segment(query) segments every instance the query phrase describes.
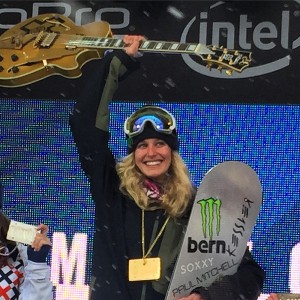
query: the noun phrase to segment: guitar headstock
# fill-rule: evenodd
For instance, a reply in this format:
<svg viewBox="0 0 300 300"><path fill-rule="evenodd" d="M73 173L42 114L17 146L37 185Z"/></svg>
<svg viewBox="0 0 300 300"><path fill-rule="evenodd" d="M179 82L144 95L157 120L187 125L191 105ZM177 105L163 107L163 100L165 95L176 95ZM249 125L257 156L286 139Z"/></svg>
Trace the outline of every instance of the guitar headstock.
<svg viewBox="0 0 300 300"><path fill-rule="evenodd" d="M205 46L213 53L205 54L198 54L202 59L206 63L209 70L214 67L221 71L224 69L226 70L226 74L231 75L235 71L240 73L249 66L252 60L251 55L252 53L247 51L231 50L226 48L214 46Z"/></svg>

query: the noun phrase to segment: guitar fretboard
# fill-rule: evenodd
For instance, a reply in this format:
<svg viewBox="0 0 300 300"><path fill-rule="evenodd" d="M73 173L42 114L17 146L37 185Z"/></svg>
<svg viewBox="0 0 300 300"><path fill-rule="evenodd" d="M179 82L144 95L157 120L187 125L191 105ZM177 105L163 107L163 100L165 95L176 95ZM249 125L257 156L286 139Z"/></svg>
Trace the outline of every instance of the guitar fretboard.
<svg viewBox="0 0 300 300"><path fill-rule="evenodd" d="M201 44L193 43L183 43L147 40L140 43L139 51L160 52L167 52L180 53L195 54L197 51L197 47L199 48ZM73 47L97 48L116 49L122 49L126 46L122 39L107 38L103 38L91 37L83 36L85 37L76 37L71 40L67 43L68 46Z"/></svg>

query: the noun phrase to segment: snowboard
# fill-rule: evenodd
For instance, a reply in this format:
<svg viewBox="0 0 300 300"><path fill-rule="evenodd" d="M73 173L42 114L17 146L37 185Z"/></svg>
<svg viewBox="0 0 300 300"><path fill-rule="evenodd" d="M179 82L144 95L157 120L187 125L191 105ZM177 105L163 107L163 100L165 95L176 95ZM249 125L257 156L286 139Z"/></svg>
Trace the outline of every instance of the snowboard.
<svg viewBox="0 0 300 300"><path fill-rule="evenodd" d="M225 161L210 169L203 179L198 189L193 205L189 221L186 230L181 249L173 273L165 300L176 300L181 298L190 294L193 289L200 286L208 287L221 276L227 275L231 275L235 273L242 259L258 216L262 202L262 188L257 174L251 167L244 163L237 161Z"/></svg>

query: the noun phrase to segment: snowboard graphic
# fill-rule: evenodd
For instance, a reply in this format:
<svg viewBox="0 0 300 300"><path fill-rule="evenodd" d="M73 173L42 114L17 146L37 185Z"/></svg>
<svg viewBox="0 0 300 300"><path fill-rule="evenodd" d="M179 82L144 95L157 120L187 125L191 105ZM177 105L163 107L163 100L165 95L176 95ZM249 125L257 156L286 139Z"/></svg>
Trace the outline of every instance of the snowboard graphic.
<svg viewBox="0 0 300 300"><path fill-rule="evenodd" d="M242 162L234 161L226 161L212 168L204 177L198 189L194 202L190 218L182 245L165 300L176 300L188 295L195 288L199 286L208 287L220 276L225 275L230 275L235 273L241 261L244 254L254 226L257 219L262 201L262 191L260 182L256 173L252 168Z"/></svg>

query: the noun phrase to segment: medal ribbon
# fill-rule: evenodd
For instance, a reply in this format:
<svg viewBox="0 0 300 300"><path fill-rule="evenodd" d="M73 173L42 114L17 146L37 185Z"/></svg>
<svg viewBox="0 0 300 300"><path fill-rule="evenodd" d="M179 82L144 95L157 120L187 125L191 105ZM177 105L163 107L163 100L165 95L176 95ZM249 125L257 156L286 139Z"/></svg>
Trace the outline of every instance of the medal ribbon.
<svg viewBox="0 0 300 300"><path fill-rule="evenodd" d="M160 230L158 234L150 246L146 254L145 251L145 228L144 221L145 223L144 208L142 211L142 251L143 259L144 259L148 256L155 245L162 234L170 218L170 216L166 219Z"/></svg>

